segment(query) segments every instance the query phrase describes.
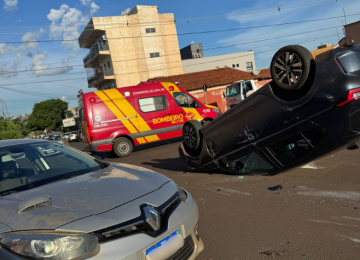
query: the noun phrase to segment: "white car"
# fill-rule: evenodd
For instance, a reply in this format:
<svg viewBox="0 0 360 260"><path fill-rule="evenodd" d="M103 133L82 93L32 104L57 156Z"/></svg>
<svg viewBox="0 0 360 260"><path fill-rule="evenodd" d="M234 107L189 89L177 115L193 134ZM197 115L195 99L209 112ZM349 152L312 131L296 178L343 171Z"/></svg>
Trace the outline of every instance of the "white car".
<svg viewBox="0 0 360 260"><path fill-rule="evenodd" d="M69 142L76 141L78 141L77 136L78 132L76 131L72 131L74 132L70 132L69 137Z"/></svg>

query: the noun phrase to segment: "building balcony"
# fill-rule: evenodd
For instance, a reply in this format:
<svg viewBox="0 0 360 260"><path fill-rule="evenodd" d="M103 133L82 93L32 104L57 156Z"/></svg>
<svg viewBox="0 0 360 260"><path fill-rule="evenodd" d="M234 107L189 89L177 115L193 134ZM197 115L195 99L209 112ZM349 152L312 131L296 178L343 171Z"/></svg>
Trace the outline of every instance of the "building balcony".
<svg viewBox="0 0 360 260"><path fill-rule="evenodd" d="M115 76L113 71L112 69L108 69L106 70L105 70L96 74L94 74L88 77L88 87L91 88L97 86L95 85L100 85L109 80L115 80Z"/></svg>
<svg viewBox="0 0 360 260"><path fill-rule="evenodd" d="M83 59L85 69L86 68L90 68L94 67L95 64L99 64L99 59L100 61L101 56L106 55L110 55L109 47L107 41L106 43L101 45L101 47L97 44L93 47Z"/></svg>

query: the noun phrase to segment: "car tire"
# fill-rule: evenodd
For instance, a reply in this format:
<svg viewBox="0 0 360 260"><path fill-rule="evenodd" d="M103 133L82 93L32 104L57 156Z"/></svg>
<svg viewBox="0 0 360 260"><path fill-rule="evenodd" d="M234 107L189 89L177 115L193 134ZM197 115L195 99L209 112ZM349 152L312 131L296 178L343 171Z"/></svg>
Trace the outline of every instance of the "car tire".
<svg viewBox="0 0 360 260"><path fill-rule="evenodd" d="M271 74L273 80L272 85L282 90L290 92L298 91L306 86L309 80L315 72L315 64L314 59L311 53L304 47L297 45L290 45L282 48L277 51L274 56L271 62L270 70Z"/></svg>
<svg viewBox="0 0 360 260"><path fill-rule="evenodd" d="M124 137L121 137L117 139L113 146L113 150L115 154L119 157L125 157L132 153L133 149L133 144L128 138Z"/></svg>
<svg viewBox="0 0 360 260"><path fill-rule="evenodd" d="M199 130L203 127L202 126L200 122L195 120L190 120L186 122L185 123L183 127L183 133L184 143L188 149L193 150L193 151L198 149L200 144L201 138Z"/></svg>

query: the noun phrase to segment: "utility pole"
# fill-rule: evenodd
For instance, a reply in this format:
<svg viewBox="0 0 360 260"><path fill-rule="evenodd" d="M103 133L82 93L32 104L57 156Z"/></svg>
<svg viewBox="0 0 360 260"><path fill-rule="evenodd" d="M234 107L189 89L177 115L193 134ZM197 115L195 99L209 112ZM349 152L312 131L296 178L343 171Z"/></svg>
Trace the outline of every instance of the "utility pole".
<svg viewBox="0 0 360 260"><path fill-rule="evenodd" d="M3 105L3 101L4 100L0 99L2 110L4 119L6 120L5 112L4 109Z"/></svg>
<svg viewBox="0 0 360 260"><path fill-rule="evenodd" d="M345 26L347 24L345 11L343 7L344 18L345 20Z"/></svg>

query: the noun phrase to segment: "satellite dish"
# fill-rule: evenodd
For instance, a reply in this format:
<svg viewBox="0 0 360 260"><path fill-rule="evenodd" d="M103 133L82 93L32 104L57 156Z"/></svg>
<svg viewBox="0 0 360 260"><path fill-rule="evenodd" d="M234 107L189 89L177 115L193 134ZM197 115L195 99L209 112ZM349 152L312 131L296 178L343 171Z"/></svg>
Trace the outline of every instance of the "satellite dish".
<svg viewBox="0 0 360 260"><path fill-rule="evenodd" d="M257 69L253 70L253 75L257 76L261 71L260 69L256 68Z"/></svg>

